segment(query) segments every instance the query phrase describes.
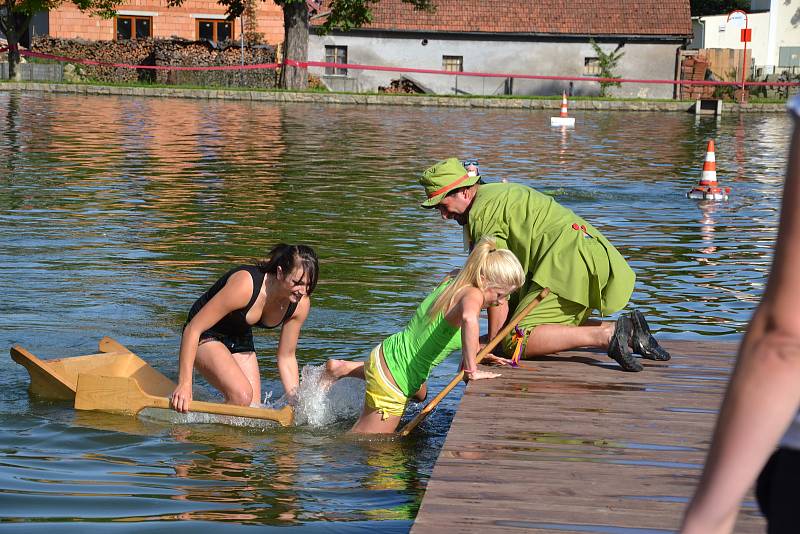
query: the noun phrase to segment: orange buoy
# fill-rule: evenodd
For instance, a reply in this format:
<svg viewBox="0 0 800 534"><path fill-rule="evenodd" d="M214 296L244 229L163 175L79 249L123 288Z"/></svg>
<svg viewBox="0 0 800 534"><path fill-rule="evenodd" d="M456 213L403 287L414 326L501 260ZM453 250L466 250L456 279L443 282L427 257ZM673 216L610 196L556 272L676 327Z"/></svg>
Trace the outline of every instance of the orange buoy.
<svg viewBox="0 0 800 534"><path fill-rule="evenodd" d="M687 197L691 199L704 200L727 200L731 189L730 187L724 187L720 186L717 180L716 171L715 148L714 141L712 138L708 143L702 173L699 182L687 193Z"/></svg>

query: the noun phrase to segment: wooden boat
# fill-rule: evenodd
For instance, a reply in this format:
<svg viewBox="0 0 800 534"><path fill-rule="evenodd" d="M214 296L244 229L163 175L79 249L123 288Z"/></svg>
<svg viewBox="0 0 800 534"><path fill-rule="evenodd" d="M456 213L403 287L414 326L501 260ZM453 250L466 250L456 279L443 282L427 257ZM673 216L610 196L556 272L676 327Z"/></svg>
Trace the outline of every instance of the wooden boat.
<svg viewBox="0 0 800 534"><path fill-rule="evenodd" d="M175 383L152 367L123 345L110 337L104 337L98 342L100 353L66 358L43 361L19 345L12 346L10 350L12 359L27 369L31 380L29 388L30 393L37 397L48 400L74 401L77 388L78 376L82 374L102 376L134 378L148 394L160 396L169 396L176 387Z"/></svg>
<svg viewBox="0 0 800 534"><path fill-rule="evenodd" d="M104 337L99 343L100 353L52 360L42 360L17 344L9 349L13 360L26 368L31 378L29 390L34 396L49 400L73 401L77 410L94 410L134 415L146 407L170 409L169 396L177 388L174 382L156 370L123 345L109 337ZM279 410L197 401L192 401L188 409L192 411L231 416L273 420L284 426L292 425L293 420L293 409L289 405Z"/></svg>

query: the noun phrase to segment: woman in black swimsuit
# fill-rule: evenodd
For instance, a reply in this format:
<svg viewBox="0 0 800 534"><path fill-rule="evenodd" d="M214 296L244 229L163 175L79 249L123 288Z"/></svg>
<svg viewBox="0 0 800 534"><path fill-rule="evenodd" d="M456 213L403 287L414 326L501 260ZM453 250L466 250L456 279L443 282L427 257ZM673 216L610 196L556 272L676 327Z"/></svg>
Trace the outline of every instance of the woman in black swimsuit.
<svg viewBox="0 0 800 534"><path fill-rule="evenodd" d="M240 266L228 272L193 304L184 327L180 348L178 385L171 397L172 408L180 412L187 412L191 398L194 367L215 387L222 392L227 403L245 406L262 401L259 368L253 342L252 327L282 328L277 351L277 366L286 395L293 396L299 383L299 374L295 351L301 327L309 313L310 298L318 279L318 259L313 249L307 246L279 244L270 251L268 258L252 266Z"/></svg>

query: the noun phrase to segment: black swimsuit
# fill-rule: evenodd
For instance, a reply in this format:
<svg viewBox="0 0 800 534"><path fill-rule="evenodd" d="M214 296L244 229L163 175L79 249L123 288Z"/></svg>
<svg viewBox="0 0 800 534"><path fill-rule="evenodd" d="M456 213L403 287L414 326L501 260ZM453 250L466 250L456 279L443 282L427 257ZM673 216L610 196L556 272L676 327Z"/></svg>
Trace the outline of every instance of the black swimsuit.
<svg viewBox="0 0 800 534"><path fill-rule="evenodd" d="M263 324L259 321L253 325L248 324L246 318L247 314L254 304L258 296L266 274L256 266L240 266L229 271L225 275L215 282L213 286L196 300L189 312L186 324L198 313L200 309L220 291L234 273L244 270L250 274L253 280L253 293L248 303L245 307L230 312L214 325L200 335L200 342L214 340L222 342L232 353L255 352L252 330L252 326L273 329L284 324L295 312L298 303L291 302L284 316L278 324L271 326Z"/></svg>

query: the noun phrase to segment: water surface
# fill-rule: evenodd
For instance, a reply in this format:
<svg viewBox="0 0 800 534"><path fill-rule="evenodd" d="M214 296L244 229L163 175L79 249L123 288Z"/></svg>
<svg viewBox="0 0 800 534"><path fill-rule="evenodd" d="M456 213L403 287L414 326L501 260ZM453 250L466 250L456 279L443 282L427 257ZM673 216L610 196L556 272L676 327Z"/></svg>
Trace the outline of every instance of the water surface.
<svg viewBox="0 0 800 534"><path fill-rule="evenodd" d="M305 242L319 250L323 272L297 352L308 373L328 358L364 358L379 340L400 328L440 276L463 261L460 228L419 207L423 194L415 180L425 167L450 155L479 158L484 178L528 184L550 194L595 224L629 258L638 278L632 303L645 311L663 337L738 339L764 288L776 229L790 124L785 115L733 115L699 119L684 113L578 112L576 129L550 129L547 111L414 108L260 103L2 92L0 106L0 348L18 343L44 358L91 354L104 334L116 338L173 379L181 326L191 302L230 266L259 259L275 242ZM30 400L27 373L5 356L0 363L0 523L26 531L51 529L139 531L164 529L291 527L312 531L408 531L460 396L460 389L409 440L355 440L344 435L358 409L359 385L345 383L327 405L313 405L325 415L293 429L176 423L73 411L68 405ZM699 177L707 138L716 139L719 179L734 190L728 203L690 202L684 194ZM282 395L274 363L275 333L256 332L266 392ZM457 369L457 354L434 372L432 388L442 387Z"/></svg>

